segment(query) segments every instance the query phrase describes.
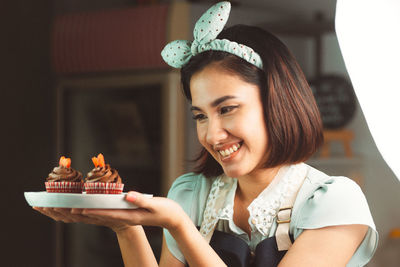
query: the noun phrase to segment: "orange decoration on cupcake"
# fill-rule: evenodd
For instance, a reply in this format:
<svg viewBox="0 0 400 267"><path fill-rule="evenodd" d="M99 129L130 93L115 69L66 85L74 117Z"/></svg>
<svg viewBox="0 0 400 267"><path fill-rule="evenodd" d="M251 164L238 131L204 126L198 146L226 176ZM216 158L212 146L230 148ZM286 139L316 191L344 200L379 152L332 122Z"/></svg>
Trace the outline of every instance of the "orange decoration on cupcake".
<svg viewBox="0 0 400 267"><path fill-rule="evenodd" d="M71 164L71 160L70 158L66 158L63 156L61 156L59 161L59 165L66 168L70 168Z"/></svg>
<svg viewBox="0 0 400 267"><path fill-rule="evenodd" d="M104 157L101 153L96 157L92 157L92 161L94 165L96 168L99 167L105 167L105 161Z"/></svg>
<svg viewBox="0 0 400 267"><path fill-rule="evenodd" d="M98 161L97 157L92 157L92 161L95 167L97 168L98 166Z"/></svg>

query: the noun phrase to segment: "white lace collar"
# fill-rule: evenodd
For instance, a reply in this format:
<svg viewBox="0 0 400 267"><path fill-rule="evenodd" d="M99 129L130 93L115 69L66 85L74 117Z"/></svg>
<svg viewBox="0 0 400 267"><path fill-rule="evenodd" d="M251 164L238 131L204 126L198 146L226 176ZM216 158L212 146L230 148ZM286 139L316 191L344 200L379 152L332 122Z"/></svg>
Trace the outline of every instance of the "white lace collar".
<svg viewBox="0 0 400 267"><path fill-rule="evenodd" d="M264 189L259 195L248 207L249 215L249 224L264 236L268 236L273 222L282 201L287 196L296 192L298 187L294 186L297 180L301 179L296 170L300 164L282 167L269 186ZM214 228L218 220L228 220L231 228L233 221L233 212L234 198L237 186L237 179L233 179L225 176L221 176L216 179L212 185L204 213L203 220L201 227L201 233L205 236L209 234Z"/></svg>

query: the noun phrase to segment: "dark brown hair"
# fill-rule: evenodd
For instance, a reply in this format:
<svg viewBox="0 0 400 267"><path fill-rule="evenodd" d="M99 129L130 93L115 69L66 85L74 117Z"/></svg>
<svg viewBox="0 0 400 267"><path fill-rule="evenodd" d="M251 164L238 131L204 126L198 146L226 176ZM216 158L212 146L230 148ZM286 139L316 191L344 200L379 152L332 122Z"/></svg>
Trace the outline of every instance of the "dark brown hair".
<svg viewBox="0 0 400 267"><path fill-rule="evenodd" d="M257 27L242 25L236 25L225 29L219 34L218 39L227 39L250 47L260 55L263 62L263 71L243 59L223 51L207 51L194 56L181 70L181 80L186 98L191 102L190 81L193 75L212 63L218 63L224 70L237 75L246 82L256 85L260 88L268 137L267 159L263 167L270 168L285 164L291 164L305 161L319 148L323 141L323 128L320 114L311 90L305 77L297 62L285 45L271 33ZM207 177L217 176L223 174L223 169L215 159L203 148L197 159L197 164L194 172L203 174Z"/></svg>

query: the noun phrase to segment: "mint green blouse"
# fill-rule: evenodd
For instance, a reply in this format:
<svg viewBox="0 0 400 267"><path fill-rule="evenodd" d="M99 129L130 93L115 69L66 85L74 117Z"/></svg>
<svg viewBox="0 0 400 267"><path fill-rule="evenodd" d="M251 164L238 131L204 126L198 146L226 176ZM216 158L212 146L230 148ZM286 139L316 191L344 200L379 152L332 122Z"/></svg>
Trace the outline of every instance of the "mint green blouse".
<svg viewBox="0 0 400 267"><path fill-rule="evenodd" d="M315 229L330 226L354 224L368 225L369 229L363 241L347 265L348 267L363 266L369 262L375 252L378 241L378 235L366 199L359 186L351 179L344 177L331 177L307 165L309 170L303 184L298 193L292 212L290 227L290 232L296 240L304 229ZM279 193L286 190L285 184L290 184L290 179L295 177L298 165L290 165L291 171L279 181L273 181L249 206L249 223L251 230L251 238L241 229L234 224L233 217L233 210L234 198L237 186L237 181L234 177L222 209L217 215L219 220L216 229L222 231L234 234L246 241L250 248L254 250L257 244L266 238L274 236L277 227L276 214L279 204ZM188 173L176 179L169 191L168 198L178 202L196 225L200 226L203 220L203 215L208 197L213 197L213 184L217 178L206 178L202 175L192 173ZM168 231L164 228L164 233L169 251L179 260L184 263L186 262L184 257L175 241Z"/></svg>

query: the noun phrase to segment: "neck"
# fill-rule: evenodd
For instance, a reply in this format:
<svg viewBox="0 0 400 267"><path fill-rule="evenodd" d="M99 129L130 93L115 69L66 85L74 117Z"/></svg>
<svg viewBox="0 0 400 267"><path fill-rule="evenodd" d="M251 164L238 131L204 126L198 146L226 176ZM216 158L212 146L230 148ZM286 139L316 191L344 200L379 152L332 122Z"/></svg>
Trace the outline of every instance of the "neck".
<svg viewBox="0 0 400 267"><path fill-rule="evenodd" d="M250 204L273 180L281 167L273 167L275 168L262 169L248 175L242 176L237 178L238 180L238 187L236 192L236 196L244 203Z"/></svg>

